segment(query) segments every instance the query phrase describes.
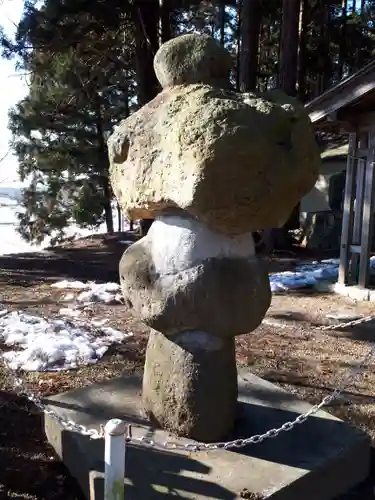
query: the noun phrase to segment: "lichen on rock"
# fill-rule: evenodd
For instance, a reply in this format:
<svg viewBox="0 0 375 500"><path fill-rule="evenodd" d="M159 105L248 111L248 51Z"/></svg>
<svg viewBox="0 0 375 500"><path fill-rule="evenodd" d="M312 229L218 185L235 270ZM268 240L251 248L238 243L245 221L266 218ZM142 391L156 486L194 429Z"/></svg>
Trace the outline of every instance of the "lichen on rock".
<svg viewBox="0 0 375 500"><path fill-rule="evenodd" d="M121 123L108 141L112 186L123 210L133 218L150 218L176 207L193 215L216 231L231 235L283 225L298 202L315 184L319 168L320 156L308 115L300 102L278 91L264 94L238 93L223 87L223 76L227 71L228 62L221 47L216 51L214 59L224 57L222 68L217 61L218 70L215 78L206 60L216 42L205 37L195 58L182 66L177 64L195 40L202 40L198 35L185 35L165 44L155 58L157 68L164 67L162 80L170 76L169 84L157 97ZM188 70L193 62L196 66L196 74ZM208 68L205 75L203 67Z"/></svg>

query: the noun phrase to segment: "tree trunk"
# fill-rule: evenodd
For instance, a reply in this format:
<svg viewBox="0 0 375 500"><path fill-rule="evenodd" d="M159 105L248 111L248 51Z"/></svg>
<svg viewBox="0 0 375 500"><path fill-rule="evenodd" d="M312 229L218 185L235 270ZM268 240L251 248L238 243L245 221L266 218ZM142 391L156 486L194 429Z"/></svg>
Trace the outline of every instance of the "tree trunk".
<svg viewBox="0 0 375 500"><path fill-rule="evenodd" d="M135 28L135 61L137 81L138 102L139 106L142 106L151 100L156 96L160 89L153 67L153 59L159 45L159 38L158 34L159 18L160 11L159 6L159 0L139 0L134 3L133 17Z"/></svg>
<svg viewBox="0 0 375 500"><path fill-rule="evenodd" d="M298 95L299 99L303 102L307 102L307 87L306 83L307 75L307 32L308 10L309 5L308 0L301 0L300 28L299 30L300 34L299 37L300 41L298 63L299 61L298 74Z"/></svg>
<svg viewBox="0 0 375 500"><path fill-rule="evenodd" d="M105 222L106 222L107 231L110 235L114 233L114 229L113 216L111 202L112 197L111 194L111 190L109 185L109 181L108 177L102 176L101 178L101 182L105 198L104 205Z"/></svg>
<svg viewBox="0 0 375 500"><path fill-rule="evenodd" d="M171 21L170 17L171 15L170 0L160 0L160 40L161 44L167 41L172 38L171 27Z"/></svg>
<svg viewBox="0 0 375 500"><path fill-rule="evenodd" d="M160 89L153 67L153 60L159 46L159 36L158 29L159 25L163 26L161 34L162 38L168 36L170 28L168 6L167 0L137 0L134 5L133 15L135 27L136 67L138 99L138 105L143 106L157 95ZM142 237L146 234L154 219L145 219L140 222ZM168 24L166 21L168 17Z"/></svg>
<svg viewBox="0 0 375 500"><path fill-rule="evenodd" d="M300 23L300 0L283 0L282 21L281 29L280 48L279 83L280 88L287 94L293 96L296 94L297 73L298 61L298 39ZM287 235L289 222L282 228L275 228L271 230L267 230L265 233L268 250L271 251L275 248L284 248L287 244ZM292 213L291 219L294 217Z"/></svg>
<svg viewBox="0 0 375 500"><path fill-rule="evenodd" d="M103 190L104 200L103 206L104 210L105 220L107 228L107 232L111 234L114 232L114 228L112 208L112 191L110 186L108 170L109 169L108 152L106 143L104 137L104 131L100 97L97 95L93 95L93 104L96 115L96 132L98 144L98 160L102 173L99 180Z"/></svg>
<svg viewBox="0 0 375 500"><path fill-rule="evenodd" d="M117 207L118 225L118 232L121 232L122 230L122 214L121 209L119 203L116 203Z"/></svg>
<svg viewBox="0 0 375 500"><path fill-rule="evenodd" d="M240 0L237 5L236 26L236 39L237 43L236 50L237 48L236 55L236 89L239 90L240 88L240 83L241 61L241 31L242 3Z"/></svg>
<svg viewBox="0 0 375 500"><path fill-rule="evenodd" d="M220 5L219 9L220 27L220 43L223 47L225 44L225 31L226 11L226 7L224 2L223 1Z"/></svg>
<svg viewBox="0 0 375 500"><path fill-rule="evenodd" d="M241 16L241 41L240 76L240 87L241 91L249 91L256 90L258 70L258 59L259 39L262 15L262 0L243 0Z"/></svg>
<svg viewBox="0 0 375 500"><path fill-rule="evenodd" d="M364 37L368 34L367 30L368 26L368 24L366 21L366 17L365 13L366 7L366 2L365 0L361 0L360 10L361 36ZM356 60L357 70L361 69L365 63L363 55L363 50L362 52L360 45L357 49Z"/></svg>
<svg viewBox="0 0 375 500"><path fill-rule="evenodd" d="M347 0L342 0L341 15L342 19L341 28L341 37L339 49L338 73L338 78L340 81L343 77L346 51L346 32L347 10Z"/></svg>
<svg viewBox="0 0 375 500"><path fill-rule="evenodd" d="M298 36L299 26L300 4L300 0L283 0L283 8L280 47L279 87L287 94L293 96L296 94L297 67L298 61Z"/></svg>
<svg viewBox="0 0 375 500"><path fill-rule="evenodd" d="M330 52L331 25L332 21L331 16L331 11L330 7L325 0L321 0L320 5L320 22L319 33L321 41L322 62L323 62L321 70L320 79L320 83L319 94L321 94L327 90L330 86L332 75L332 70Z"/></svg>

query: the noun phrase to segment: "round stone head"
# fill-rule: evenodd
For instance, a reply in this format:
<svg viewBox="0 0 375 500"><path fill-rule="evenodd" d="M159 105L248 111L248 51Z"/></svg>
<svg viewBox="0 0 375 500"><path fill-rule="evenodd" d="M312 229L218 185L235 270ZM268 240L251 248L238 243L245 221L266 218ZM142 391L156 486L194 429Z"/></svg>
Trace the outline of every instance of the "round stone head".
<svg viewBox="0 0 375 500"><path fill-rule="evenodd" d="M156 75L163 88L176 85L201 83L212 84L218 84L224 87L229 86L229 76L233 65L231 56L217 41L207 35L187 34L175 38L168 41L162 45L156 54L154 60L154 67Z"/></svg>

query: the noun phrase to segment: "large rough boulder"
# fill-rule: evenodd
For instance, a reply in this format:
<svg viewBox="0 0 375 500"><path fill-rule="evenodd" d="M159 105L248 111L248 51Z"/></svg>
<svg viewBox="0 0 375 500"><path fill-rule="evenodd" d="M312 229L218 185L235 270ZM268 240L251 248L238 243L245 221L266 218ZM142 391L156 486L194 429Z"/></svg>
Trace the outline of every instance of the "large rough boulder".
<svg viewBox="0 0 375 500"><path fill-rule="evenodd" d="M156 98L121 123L108 141L112 186L123 210L133 218L152 218L175 207L188 212L216 231L232 235L283 225L298 202L315 184L320 162L319 152L309 118L302 105L295 100L279 92L260 95L249 93L243 94L224 89L215 80L209 70L206 76L199 65L199 61L205 61L209 53L202 50L216 43L203 45L199 56L197 72L191 71L192 63L181 64L187 72L177 71L173 80L173 68L178 66L180 54L185 54L191 43L191 38L181 37L174 40L170 48L160 48L161 54L172 54L156 64L161 81L180 85L165 88ZM218 74L225 72L226 61ZM209 84L191 82L209 80ZM217 50L217 58L223 49Z"/></svg>
<svg viewBox="0 0 375 500"><path fill-rule="evenodd" d="M271 295L268 274L263 264L255 257L254 244L250 233L237 240L224 236L212 234L196 221L190 219L169 216L155 222L146 236L128 248L121 260L119 268L123 296L127 304L139 318L149 326L169 337L186 330L198 330L224 337L246 334L259 326L270 305Z"/></svg>

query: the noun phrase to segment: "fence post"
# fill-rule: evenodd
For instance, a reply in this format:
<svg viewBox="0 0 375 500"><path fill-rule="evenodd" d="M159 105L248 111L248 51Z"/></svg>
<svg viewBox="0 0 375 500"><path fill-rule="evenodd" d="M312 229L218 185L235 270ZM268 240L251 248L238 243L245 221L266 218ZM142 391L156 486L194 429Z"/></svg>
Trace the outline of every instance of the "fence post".
<svg viewBox="0 0 375 500"><path fill-rule="evenodd" d="M126 423L119 419L113 419L108 421L105 427L105 459L104 500L124 500L124 495L125 461L126 443L125 435L126 431Z"/></svg>

